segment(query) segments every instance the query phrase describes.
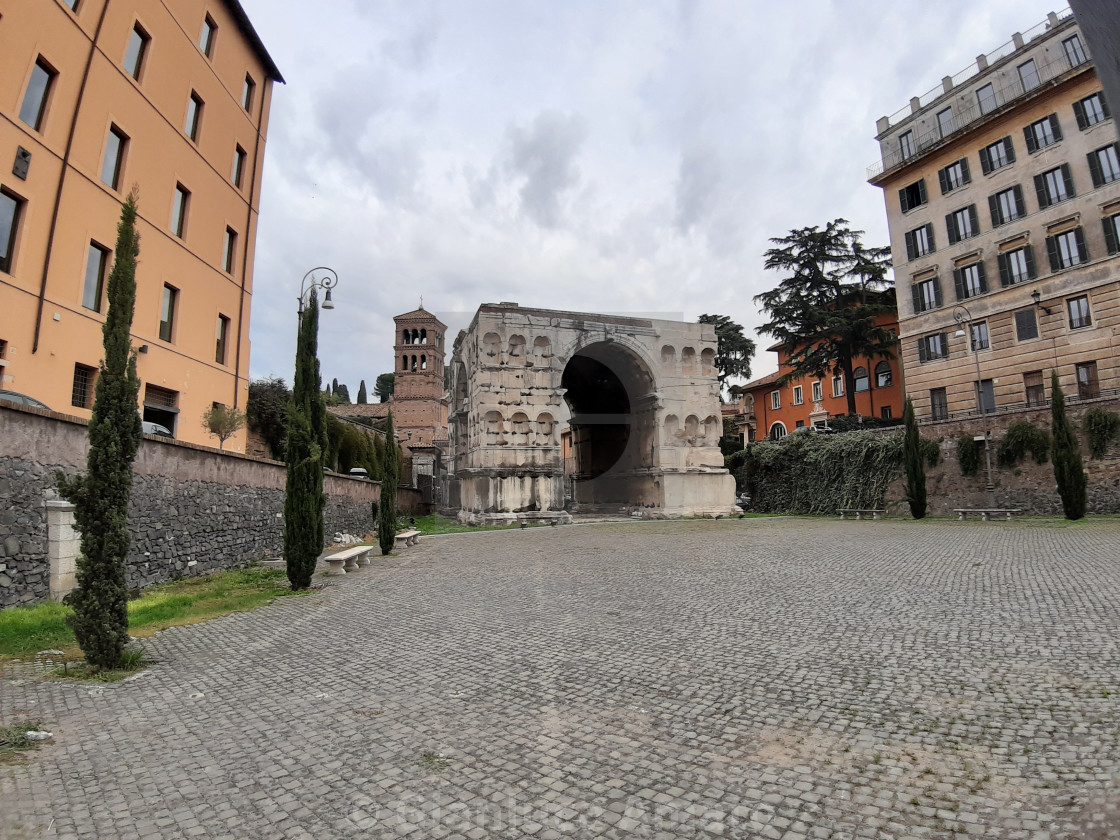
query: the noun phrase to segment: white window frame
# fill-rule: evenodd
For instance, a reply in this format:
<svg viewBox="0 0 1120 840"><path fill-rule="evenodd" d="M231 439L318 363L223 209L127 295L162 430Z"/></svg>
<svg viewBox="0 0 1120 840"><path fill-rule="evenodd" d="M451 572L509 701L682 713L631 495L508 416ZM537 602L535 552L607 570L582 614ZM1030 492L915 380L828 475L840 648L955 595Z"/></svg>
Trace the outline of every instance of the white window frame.
<svg viewBox="0 0 1120 840"><path fill-rule="evenodd" d="M780 390L777 390L770 392L771 402L771 410L780 410L781 406Z"/></svg>
<svg viewBox="0 0 1120 840"><path fill-rule="evenodd" d="M793 387L793 405L803 405L803 386L798 385Z"/></svg>

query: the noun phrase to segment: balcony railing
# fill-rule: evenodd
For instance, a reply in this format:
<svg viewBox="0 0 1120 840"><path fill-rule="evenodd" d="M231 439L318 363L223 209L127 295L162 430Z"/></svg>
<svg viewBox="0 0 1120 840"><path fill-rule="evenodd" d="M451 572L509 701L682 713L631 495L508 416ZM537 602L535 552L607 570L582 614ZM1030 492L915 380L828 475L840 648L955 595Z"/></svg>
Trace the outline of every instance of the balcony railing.
<svg viewBox="0 0 1120 840"><path fill-rule="evenodd" d="M1030 410L1050 410L1052 399L1048 398L1035 402L1000 403L991 410L982 412L977 408L956 411L948 413L945 417L941 417L934 419L928 416L919 420L920 424L938 423L964 420L978 418L986 416L991 417L1024 412ZM1066 405L1074 405L1102 400L1114 400L1120 396L1120 387L1109 389L1097 389L1096 395L1083 397L1077 393L1065 395Z"/></svg>
<svg viewBox="0 0 1120 840"><path fill-rule="evenodd" d="M914 137L914 151L904 158L900 147L893 149L867 168L867 179L872 179L931 148L942 141L959 133L976 121L1014 101L1021 98L1077 66L1089 63L1090 57L1074 65L1063 52L1045 65L1036 60L1038 82L1029 89L1024 89L1022 82L1017 76L1001 79L993 78L994 102L982 112L977 101L965 106L954 102L951 131L943 131L938 125ZM910 103L888 119L889 127L894 126L924 109L962 84L982 72L978 63L974 63L952 77L952 86L948 92L940 85L918 98L917 109ZM1014 40L985 56L988 67L1020 49ZM1024 46L1053 28L1049 21L1043 21L1023 35ZM1057 16L1062 21L1072 14L1068 8ZM1088 56L1084 42L1082 48Z"/></svg>

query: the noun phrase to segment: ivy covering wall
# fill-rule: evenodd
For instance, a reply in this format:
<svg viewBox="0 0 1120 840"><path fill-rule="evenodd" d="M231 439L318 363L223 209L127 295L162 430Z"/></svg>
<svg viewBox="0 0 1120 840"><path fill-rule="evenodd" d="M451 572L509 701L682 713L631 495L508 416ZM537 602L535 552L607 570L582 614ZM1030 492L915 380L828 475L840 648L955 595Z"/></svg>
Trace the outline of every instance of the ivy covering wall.
<svg viewBox="0 0 1120 840"><path fill-rule="evenodd" d="M903 435L866 432L850 432L845 434L823 435L808 433L793 434L778 442L764 441L751 443L747 449L728 458L727 467L735 474L738 491L750 493L752 509L762 512L779 512L801 514L834 514L838 508L881 508L889 485L900 475L902 469Z"/></svg>

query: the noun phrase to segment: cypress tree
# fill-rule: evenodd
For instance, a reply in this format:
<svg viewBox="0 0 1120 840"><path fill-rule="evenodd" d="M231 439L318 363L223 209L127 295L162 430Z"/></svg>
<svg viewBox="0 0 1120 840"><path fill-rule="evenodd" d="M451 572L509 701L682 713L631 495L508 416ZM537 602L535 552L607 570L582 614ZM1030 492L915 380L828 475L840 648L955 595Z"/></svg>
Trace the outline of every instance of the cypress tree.
<svg viewBox="0 0 1120 840"><path fill-rule="evenodd" d="M904 409L903 418L905 426L904 449L904 456L906 475L906 495L913 518L918 519L924 518L927 512L927 495L923 446L915 416L912 399L908 396Z"/></svg>
<svg viewBox="0 0 1120 840"><path fill-rule="evenodd" d="M1061 389L1057 372L1052 370L1052 458L1055 478L1065 517L1071 520L1078 520L1085 516L1087 504L1087 477L1084 470L1077 440L1065 411L1064 395Z"/></svg>
<svg viewBox="0 0 1120 840"><path fill-rule="evenodd" d="M387 424L384 463L378 512L378 538L382 555L388 555L394 546L396 534L396 509L395 505L396 489L401 473L401 451L395 440L391 411L389 411Z"/></svg>
<svg viewBox="0 0 1120 840"><path fill-rule="evenodd" d="M103 670L119 666L128 637L127 596L125 562L130 542L126 516L132 486L132 464L141 439L141 420L138 409L139 382L136 357L129 344L136 292L135 272L140 240L136 231L137 197L133 190L124 203L119 221L114 263L108 281L108 309L103 329L104 357L97 380L89 432L89 448L86 473L70 479L59 476L60 492L75 505L75 518L82 537L76 572L77 589L71 598L74 613L67 619L89 664Z"/></svg>
<svg viewBox="0 0 1120 840"><path fill-rule="evenodd" d="M317 297L313 289L308 305L300 315L292 398L288 406L287 475L284 515L284 552L287 576L294 590L309 587L318 557L324 546L325 527L323 514L326 500L323 490L324 455L327 447L326 428L326 411L322 395L317 345L318 310Z"/></svg>
<svg viewBox="0 0 1120 840"><path fill-rule="evenodd" d="M360 385L357 397L357 404L367 404L368 396L364 379L360 381Z"/></svg>

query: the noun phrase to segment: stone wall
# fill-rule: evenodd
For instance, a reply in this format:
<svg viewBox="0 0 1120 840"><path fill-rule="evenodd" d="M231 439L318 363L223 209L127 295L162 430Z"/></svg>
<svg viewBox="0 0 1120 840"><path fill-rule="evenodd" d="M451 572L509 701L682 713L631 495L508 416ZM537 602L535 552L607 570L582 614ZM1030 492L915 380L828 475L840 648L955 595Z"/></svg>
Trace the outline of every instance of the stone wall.
<svg viewBox="0 0 1120 840"><path fill-rule="evenodd" d="M134 483L128 518L132 541L127 563L128 586L145 586L179 577L241 566L253 559L281 556L285 473L284 464L148 436L142 441L134 466ZM4 405L0 407L0 607L44 601L51 591L46 501L58 498L54 473L74 474L84 469L89 442L85 421L52 412ZM380 496L380 483L329 474L324 481L328 502L325 514L327 540L339 531L361 535L373 532L372 507ZM397 508L411 512L420 509L419 492L408 488L398 488Z"/></svg>
<svg viewBox="0 0 1120 840"><path fill-rule="evenodd" d="M1026 514L1045 515L1063 515L1057 490L1051 461L1039 466L1030 456L1015 467L999 467L997 456L999 443L1010 425L1024 420L1049 432L1051 427L1050 408L1016 410L989 415L992 443L992 465L995 506L1003 508L1022 509ZM927 468L927 490L930 515L952 515L953 508L981 508L989 506L986 471L981 447L981 467L974 477L963 476L957 458L957 439L963 435L983 438L985 422L979 416L970 419L921 424L922 436L940 443L941 463L935 468ZM1095 407L1120 413L1120 401L1107 398L1066 404L1067 412L1081 446L1081 453L1088 479L1088 509L1090 513L1120 513L1120 445L1113 444L1103 460L1090 460L1082 424L1085 411ZM890 514L910 515L904 494L906 480L902 477L894 482L888 491L885 503Z"/></svg>

